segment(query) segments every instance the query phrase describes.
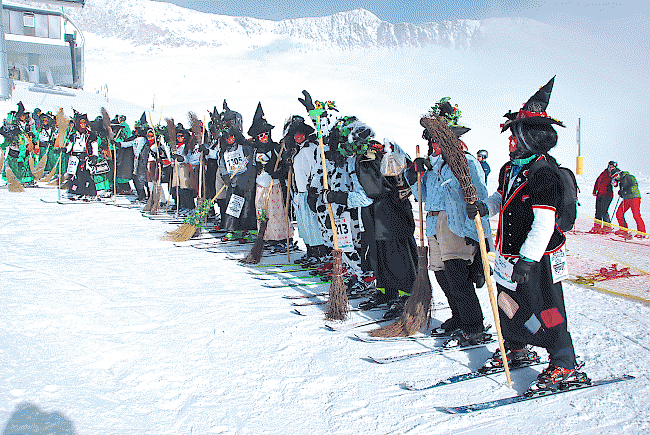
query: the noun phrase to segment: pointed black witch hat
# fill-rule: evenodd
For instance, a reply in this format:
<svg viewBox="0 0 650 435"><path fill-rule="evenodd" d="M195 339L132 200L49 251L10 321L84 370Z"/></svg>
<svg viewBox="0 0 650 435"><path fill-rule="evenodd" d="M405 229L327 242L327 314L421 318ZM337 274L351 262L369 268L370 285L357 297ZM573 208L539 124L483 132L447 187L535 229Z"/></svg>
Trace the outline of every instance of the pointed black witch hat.
<svg viewBox="0 0 650 435"><path fill-rule="evenodd" d="M517 113L510 111L503 116L507 118L507 121L501 125L501 133L514 126L521 123L530 124L542 124L549 125L553 124L565 127L561 121L552 118L546 113L554 83L555 75L548 83L540 88L523 106Z"/></svg>
<svg viewBox="0 0 650 435"><path fill-rule="evenodd" d="M259 101L257 107L252 124L247 133L251 137L255 138L259 134L263 132L271 132L269 131L275 127L266 121L262 107Z"/></svg>

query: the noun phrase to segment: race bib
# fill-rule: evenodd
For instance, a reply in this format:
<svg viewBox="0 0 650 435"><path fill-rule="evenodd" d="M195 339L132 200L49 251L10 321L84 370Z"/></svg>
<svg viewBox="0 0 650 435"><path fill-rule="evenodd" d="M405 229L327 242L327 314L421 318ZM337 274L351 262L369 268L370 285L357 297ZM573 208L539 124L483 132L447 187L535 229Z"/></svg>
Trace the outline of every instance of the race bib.
<svg viewBox="0 0 650 435"><path fill-rule="evenodd" d="M67 167L66 174L72 175L76 174L79 163L79 161L78 157L74 156L70 156L69 159Z"/></svg>
<svg viewBox="0 0 650 435"><path fill-rule="evenodd" d="M244 205L245 200L244 197L239 196L235 194L232 194L230 199L225 213L235 218L239 218Z"/></svg>
<svg viewBox="0 0 650 435"><path fill-rule="evenodd" d="M497 253L495 258L494 265L494 278L497 283L505 287L510 290L515 291L517 286L517 284L511 281L514 264L513 261L516 261L516 259L510 259L503 256L499 253Z"/></svg>
<svg viewBox="0 0 650 435"><path fill-rule="evenodd" d="M227 171L231 176L240 165L245 164L246 158L244 154L241 144L237 149L233 151L229 151L224 153L224 158Z"/></svg>
<svg viewBox="0 0 650 435"><path fill-rule="evenodd" d="M569 277L567 259L566 251L566 247L564 244L559 250L551 254L550 253L550 258L553 281L554 284Z"/></svg>
<svg viewBox="0 0 650 435"><path fill-rule="evenodd" d="M352 236L351 225L352 221L349 212L344 212L339 218L335 219L336 229L337 227L338 244L340 250L349 252L354 250L353 240Z"/></svg>

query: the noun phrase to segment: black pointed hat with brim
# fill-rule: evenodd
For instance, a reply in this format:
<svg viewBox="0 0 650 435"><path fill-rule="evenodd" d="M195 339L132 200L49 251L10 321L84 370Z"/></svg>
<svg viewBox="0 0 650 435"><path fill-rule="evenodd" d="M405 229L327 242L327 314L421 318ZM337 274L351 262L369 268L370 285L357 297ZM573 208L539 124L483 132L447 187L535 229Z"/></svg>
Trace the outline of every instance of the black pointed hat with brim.
<svg viewBox="0 0 650 435"><path fill-rule="evenodd" d="M257 107L252 124L247 133L251 137L255 137L259 134L263 132L268 132L275 127L266 121L262 107L259 101Z"/></svg>
<svg viewBox="0 0 650 435"><path fill-rule="evenodd" d="M501 133L517 124L542 125L551 125L553 124L565 127L561 121L552 118L546 113L554 83L555 75L548 83L540 88L523 106L517 113L510 111L503 116L508 119L501 126Z"/></svg>

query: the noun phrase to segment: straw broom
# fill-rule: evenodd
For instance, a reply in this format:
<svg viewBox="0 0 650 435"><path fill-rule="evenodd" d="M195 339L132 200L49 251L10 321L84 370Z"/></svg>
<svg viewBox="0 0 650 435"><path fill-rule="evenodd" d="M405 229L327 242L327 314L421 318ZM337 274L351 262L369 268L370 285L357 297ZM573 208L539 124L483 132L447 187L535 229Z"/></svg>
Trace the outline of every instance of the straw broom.
<svg viewBox="0 0 650 435"><path fill-rule="evenodd" d="M107 133L109 142L109 149L113 149L113 197L114 203L117 199L116 188L117 157L116 148L114 144L114 135L111 126L110 121L110 117L106 109L103 107L101 108L102 118L102 124Z"/></svg>
<svg viewBox="0 0 650 435"><path fill-rule="evenodd" d="M193 111L189 111L188 116L190 123L190 127L194 137L194 141L198 141L200 137L200 143L195 144L195 146L200 146L204 144L204 126L202 129L201 123L196 115ZM203 180L202 176L203 170L203 155L201 152L200 159L199 171L198 178L198 182L197 201L196 205L198 209L204 201L202 190L202 186Z"/></svg>
<svg viewBox="0 0 650 435"><path fill-rule="evenodd" d="M326 320L345 320L348 316L349 312L347 290L343 278L342 256L343 252L339 249L337 228L331 204L327 203L327 207L333 234L334 249L332 250L333 264L332 279L329 289L329 295L326 312ZM311 116L312 112L315 116L321 157L323 170L323 185L324 189L329 190L326 162L322 133L320 123L320 118L324 111L322 106L309 112Z"/></svg>
<svg viewBox="0 0 650 435"><path fill-rule="evenodd" d="M55 140L54 147L56 149L62 149L63 143L69 123L69 119L64 113L62 108L59 108L56 117L56 124L58 132L57 137ZM45 182L50 182L59 170L59 178L60 176L60 164L62 157L62 153L60 153L57 161L52 169L48 174L42 181Z"/></svg>
<svg viewBox="0 0 650 435"><path fill-rule="evenodd" d="M418 332L425 323L429 326L431 317L430 313L432 294L432 288L428 272L428 248L424 243L424 228L423 213L422 190L422 174L418 170L417 175L418 189L419 221L420 237L421 245L418 249L418 270L412 291L404 307L404 310L400 318L391 324L370 332L370 336L381 337L409 336ZM416 157L420 158L419 146L416 146Z"/></svg>
<svg viewBox="0 0 650 435"><path fill-rule="evenodd" d="M157 136L154 129L154 143L156 146L157 153L156 166L156 171L155 175L157 179L154 185L148 201L142 211L148 212L152 215L155 215L159 213L161 194L161 176L162 168L160 162L160 152L159 145L157 141ZM151 115L152 114L148 113L149 117L149 123L153 131L153 124L151 120Z"/></svg>
<svg viewBox="0 0 650 435"><path fill-rule="evenodd" d="M205 201L201 208L198 209L193 215L186 218L184 223L180 225L177 229L166 233L161 238L161 240L168 240L176 242L183 242L191 239L202 226L205 222L207 215L208 207L212 206L217 198L226 187L225 183L212 199ZM231 180L240 171L247 166L247 160L244 160L235 170L230 177Z"/></svg>
<svg viewBox="0 0 650 435"><path fill-rule="evenodd" d="M176 130L175 123L173 118L166 118L166 127L169 144L170 158L174 157L171 154L177 154L176 143ZM174 171L173 175L172 188L175 181L176 185L176 192L175 203L176 207L175 218L178 219L180 201L179 194L180 177L179 176L178 160L175 158L173 158L174 162Z"/></svg>
<svg viewBox="0 0 650 435"><path fill-rule="evenodd" d="M268 225L268 217L267 212L271 193L273 186L273 181L271 180L264 208L260 211L261 219L258 217L260 221L260 228L259 226L257 237L248 255L239 261L245 264L256 264L260 262L263 253L265 233ZM274 166L274 171L277 171L281 155L284 149L285 143L283 141Z"/></svg>
<svg viewBox="0 0 650 435"><path fill-rule="evenodd" d="M459 182L466 202L471 203L478 201L476 189L472 182L466 158L463 152L463 148L459 140L447 124L437 116L430 113L421 119L420 124L427 129L433 139L439 144L452 172ZM478 234L480 248L485 278L487 285L497 333L500 351L506 374L507 384L511 387L510 373L502 334L494 288L491 279L490 268L485 241L485 236L480 217L478 212L474 218Z"/></svg>
<svg viewBox="0 0 650 435"><path fill-rule="evenodd" d="M26 189L22 186L9 166L10 165L6 165L6 155L9 150L7 146L7 151L1 155L2 159L2 164L0 167L0 174L3 168L5 171L8 189L11 192L22 192Z"/></svg>

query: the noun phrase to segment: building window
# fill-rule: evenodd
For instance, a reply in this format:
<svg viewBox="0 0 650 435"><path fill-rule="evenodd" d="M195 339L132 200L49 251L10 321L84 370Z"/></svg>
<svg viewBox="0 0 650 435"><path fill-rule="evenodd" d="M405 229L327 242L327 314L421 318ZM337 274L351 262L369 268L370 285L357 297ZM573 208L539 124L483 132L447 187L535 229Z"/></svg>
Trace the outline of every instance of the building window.
<svg viewBox="0 0 650 435"><path fill-rule="evenodd" d="M24 35L29 36L35 36L35 16L33 13L29 13L25 12L23 15L23 17Z"/></svg>

